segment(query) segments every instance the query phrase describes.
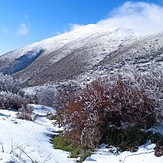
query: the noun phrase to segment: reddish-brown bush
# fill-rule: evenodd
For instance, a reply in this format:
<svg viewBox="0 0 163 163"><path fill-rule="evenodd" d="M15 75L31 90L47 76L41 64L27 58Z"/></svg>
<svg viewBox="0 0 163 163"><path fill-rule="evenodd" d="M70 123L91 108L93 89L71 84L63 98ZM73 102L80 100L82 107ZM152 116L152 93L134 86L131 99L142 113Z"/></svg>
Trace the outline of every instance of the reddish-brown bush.
<svg viewBox="0 0 163 163"><path fill-rule="evenodd" d="M155 101L150 97L146 87L140 84L138 78L134 79L130 77L125 77L121 75L116 75L108 80L101 80L99 79L86 86L86 88L81 91L77 94L69 101L65 103L62 109L58 110L58 114L61 118L61 123L65 129L66 135L70 141L75 142L87 149L94 149L100 142L101 138L105 136L105 132L109 126L113 125L118 128L125 129L129 127L148 128L152 126L156 120L157 116L157 109L155 109Z"/></svg>
<svg viewBox="0 0 163 163"><path fill-rule="evenodd" d="M117 110L118 117L120 125L124 125L124 127L135 126L135 125L144 128L152 127L151 126L155 121L156 115L154 105L154 101L150 98L148 96L145 89L139 85L135 84L130 78L125 78L119 77L114 83L114 84L110 90L109 88L108 95L111 99L109 102L110 107L113 112Z"/></svg>
<svg viewBox="0 0 163 163"><path fill-rule="evenodd" d="M105 96L106 92L105 87L106 89L105 83L97 80L90 85L87 86L84 90L80 92L78 96L75 96L73 100L72 100L66 105L66 109L64 109L65 113L64 120L67 128L67 124L70 129L69 136L71 139L76 141L86 148L90 148L93 149L99 142L101 130L104 125L105 109L107 106L107 97Z"/></svg>

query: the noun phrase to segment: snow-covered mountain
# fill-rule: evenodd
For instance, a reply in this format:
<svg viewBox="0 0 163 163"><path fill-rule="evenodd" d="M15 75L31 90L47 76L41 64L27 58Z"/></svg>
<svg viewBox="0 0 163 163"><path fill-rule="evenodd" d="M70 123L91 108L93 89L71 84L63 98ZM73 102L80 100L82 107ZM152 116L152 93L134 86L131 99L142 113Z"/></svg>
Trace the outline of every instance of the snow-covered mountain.
<svg viewBox="0 0 163 163"><path fill-rule="evenodd" d="M107 26L102 28L97 25L99 24L89 24L91 25L82 26L76 29L54 37L40 41L5 54L0 57L0 72L7 74L11 74L16 77L20 77L30 85L37 85L51 81L57 82L69 79L90 80L94 77L104 75L111 72L111 70L116 69L121 67L125 64L133 64L138 66L142 69L147 69L151 62L157 62L161 67L163 64L163 33L161 33L150 35L142 35L142 33L135 32L135 30L129 29L111 29Z"/></svg>
<svg viewBox="0 0 163 163"><path fill-rule="evenodd" d="M126 65L134 66L140 71L145 72L150 69L151 65L163 68L163 33L160 33L148 35L136 32L130 29L119 29L113 30L108 28L100 28L96 25L90 24L92 25L83 26L72 31L35 43L0 56L0 71L6 74L10 74L18 78L22 78L28 86L42 84L51 81L58 82L73 79L81 83L91 81L96 78L108 75L109 74L121 69ZM60 150L54 149L49 140L50 136L59 129L54 127L51 121L46 119L46 116L49 110L45 111L43 106L33 105L34 109L34 113L37 113L37 119L33 122L16 119L16 112L5 110L0 110L1 134L1 139L0 143L1 147L0 156L0 162L30 162L36 160L35 162L56 162L60 163L65 162L74 163L76 159L69 158L69 153ZM105 148L96 149L92 155L85 160L84 163L95 162L100 163L115 162L113 163L123 162L127 163L132 162L151 162L162 163L162 157L154 157L154 148L155 144L147 143L140 147L137 152L133 153L125 151L117 155ZM162 122L159 126L154 126L154 130L162 133ZM37 87L30 87L26 89L27 95L31 90L37 92ZM12 128L14 130L9 130L8 128ZM44 144L44 148L42 148L42 144Z"/></svg>

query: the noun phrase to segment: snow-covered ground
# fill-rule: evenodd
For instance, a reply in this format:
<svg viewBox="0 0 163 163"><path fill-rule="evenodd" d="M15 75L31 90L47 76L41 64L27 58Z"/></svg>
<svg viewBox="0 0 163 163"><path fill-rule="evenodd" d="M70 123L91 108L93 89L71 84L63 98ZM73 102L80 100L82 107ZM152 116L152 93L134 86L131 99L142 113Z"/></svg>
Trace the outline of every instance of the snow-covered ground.
<svg viewBox="0 0 163 163"><path fill-rule="evenodd" d="M155 147L155 144L148 144L150 145L145 145L140 147L138 151L133 153L129 152L123 152L119 154L114 154L108 151L110 150L105 148L103 149L99 149L94 152L94 154L92 154L90 158L89 156L83 163L91 163L91 161L98 163L162 163L163 161L163 157L156 157L154 156L154 152L153 148Z"/></svg>
<svg viewBox="0 0 163 163"><path fill-rule="evenodd" d="M23 120L17 119L16 116L17 112L9 110L0 110L0 163L76 163L75 159L69 158L69 153L64 151L53 148L51 141L53 134L58 128L53 125L51 121L46 118L47 112L51 111L50 108L45 108L42 111L42 106L35 106L35 111L38 115L37 118L34 122ZM123 152L119 154L112 153L107 149L103 147L100 149L95 150L93 154L84 161L84 163L93 163L91 162L100 163L163 163L163 157L158 157L154 156L154 149L155 145L149 143L140 147L138 151L134 153L128 152ZM163 130L160 126L154 129L158 131Z"/></svg>
<svg viewBox="0 0 163 163"><path fill-rule="evenodd" d="M37 110L37 114L39 114L39 117L33 122L24 120L16 119L16 112L12 111L4 110L0 110L0 163L30 163L33 161L35 163L74 163L74 159L70 159L69 157L69 153L67 152L56 149L54 149L50 139L51 139L56 128L52 125L52 122L48 120L45 116L48 110L45 112L40 111L42 110Z"/></svg>

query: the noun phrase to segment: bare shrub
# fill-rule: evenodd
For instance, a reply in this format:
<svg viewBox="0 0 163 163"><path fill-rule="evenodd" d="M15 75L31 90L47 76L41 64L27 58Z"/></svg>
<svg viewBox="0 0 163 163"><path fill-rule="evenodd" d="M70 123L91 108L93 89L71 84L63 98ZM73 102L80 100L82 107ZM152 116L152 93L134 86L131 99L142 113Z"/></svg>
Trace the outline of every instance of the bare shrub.
<svg viewBox="0 0 163 163"><path fill-rule="evenodd" d="M150 97L151 98L155 101L156 106L155 107L159 112L161 117L159 118L162 118L163 116L163 69L159 69L159 68L153 66L152 68L151 66L151 70L149 74L147 76L146 74L146 79L144 83L145 89L147 90Z"/></svg>
<svg viewBox="0 0 163 163"><path fill-rule="evenodd" d="M139 126L143 128L149 128L156 120L156 111L154 107L155 105L153 99L149 98L147 93L145 89L141 86L131 80L131 78L127 78L120 76L119 76L112 86L112 88L108 90L108 95L111 100L109 100L109 106L114 113L118 114L119 124L125 126L123 127Z"/></svg>
<svg viewBox="0 0 163 163"><path fill-rule="evenodd" d="M77 92L81 89L79 85L77 83L71 82L67 82L69 83L61 83L57 86L56 90L57 88L57 93L58 91L56 102L57 100L56 106L57 110L59 107L59 109L64 107L64 106L67 102L71 101L71 100L74 96L76 93Z"/></svg>
<svg viewBox="0 0 163 163"><path fill-rule="evenodd" d="M55 88L56 87L45 86L43 87L39 90L37 91L35 99L36 97L37 99L37 103L43 105L51 107L55 107L54 106L56 102L54 101L56 101L57 91Z"/></svg>
<svg viewBox="0 0 163 163"><path fill-rule="evenodd" d="M27 100L21 96L17 94L9 92L2 91L1 93L0 91L0 108L3 109L15 109L17 110L23 106L26 106L27 102Z"/></svg>
<svg viewBox="0 0 163 163"><path fill-rule="evenodd" d="M3 75L5 74L0 73L0 91L10 92L14 93L18 93L19 89L20 90L22 83L21 81L17 80L18 79L11 77L13 76L7 75Z"/></svg>
<svg viewBox="0 0 163 163"><path fill-rule="evenodd" d="M86 88L82 90L77 94L74 95L73 98L71 97L70 101L65 102L62 108L57 113L58 118L65 129L65 133L67 137L70 141L75 142L79 145L86 149L93 149L99 145L101 138L105 136L105 132L109 126L113 125L118 128L126 129L132 127L137 127L140 129L146 129L152 126L156 121L159 110L155 109L156 101L150 96L147 87L143 85L148 82L144 78L141 83L140 78L132 76L115 75L106 80L99 79L86 86Z"/></svg>
<svg viewBox="0 0 163 163"><path fill-rule="evenodd" d="M33 113L33 108L31 106L27 105L19 109L19 112L17 114L17 118L25 120L34 121L35 120L37 115Z"/></svg>
<svg viewBox="0 0 163 163"><path fill-rule="evenodd" d="M70 140L75 141L80 145L81 145L85 148L93 149L99 142L101 136L101 132L103 128L107 122L106 120L107 110L107 105L108 101L107 96L107 87L106 82L105 82L98 80L94 81L91 85L87 85L87 87L83 90L70 101L65 104L63 109L59 111L59 115L57 111L57 113L62 119L62 123L67 131L67 135Z"/></svg>

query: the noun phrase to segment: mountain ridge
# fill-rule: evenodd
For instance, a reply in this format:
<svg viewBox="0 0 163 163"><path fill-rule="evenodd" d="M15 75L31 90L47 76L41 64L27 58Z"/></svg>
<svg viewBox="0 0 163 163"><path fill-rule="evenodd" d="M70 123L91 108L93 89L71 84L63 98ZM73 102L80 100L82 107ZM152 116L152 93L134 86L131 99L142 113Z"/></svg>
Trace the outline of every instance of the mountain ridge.
<svg viewBox="0 0 163 163"><path fill-rule="evenodd" d="M42 84L48 82L57 82L67 80L83 78L87 73L92 79L91 74L97 76L98 72L93 72L96 66L96 70L102 69L106 69L110 65L114 66L120 64L125 60L133 64L135 63L150 62L156 58L162 65L163 55L162 57L163 49L163 34L161 33L152 35L146 35L144 36L135 32L130 29L121 29L111 30L107 28L100 29L97 25L90 24L92 25L83 26L69 32L50 38L29 45L8 53L4 55L0 56L0 72L13 75L15 77L20 78L29 85L35 85ZM110 73L105 70L103 73ZM150 56L151 59L147 58Z"/></svg>

